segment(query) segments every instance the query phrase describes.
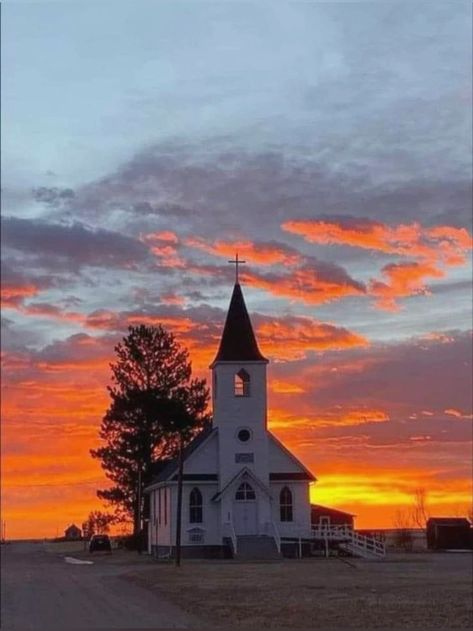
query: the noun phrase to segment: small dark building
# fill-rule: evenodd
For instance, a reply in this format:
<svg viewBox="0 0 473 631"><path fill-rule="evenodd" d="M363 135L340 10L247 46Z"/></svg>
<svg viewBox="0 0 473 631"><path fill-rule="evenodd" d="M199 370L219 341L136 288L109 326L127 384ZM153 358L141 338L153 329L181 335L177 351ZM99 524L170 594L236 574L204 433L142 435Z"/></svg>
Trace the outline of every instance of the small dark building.
<svg viewBox="0 0 473 631"><path fill-rule="evenodd" d="M329 525L346 525L352 528L354 527L354 515L337 509L325 507L324 506L312 504L311 507L311 522L312 526Z"/></svg>
<svg viewBox="0 0 473 631"><path fill-rule="evenodd" d="M427 545L429 549L437 550L460 549L471 549L471 525L467 518L430 518L427 522L427 527L426 531L427 537Z"/></svg>
<svg viewBox="0 0 473 631"><path fill-rule="evenodd" d="M81 538L81 530L75 524L71 524L65 531L65 539L68 540L80 540Z"/></svg>

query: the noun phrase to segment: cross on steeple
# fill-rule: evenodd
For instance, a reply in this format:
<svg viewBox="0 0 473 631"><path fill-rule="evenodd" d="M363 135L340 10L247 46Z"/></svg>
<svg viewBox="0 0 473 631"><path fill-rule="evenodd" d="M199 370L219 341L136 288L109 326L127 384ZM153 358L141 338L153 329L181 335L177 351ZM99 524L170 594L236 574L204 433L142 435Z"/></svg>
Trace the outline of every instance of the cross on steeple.
<svg viewBox="0 0 473 631"><path fill-rule="evenodd" d="M238 254L237 252L234 260L229 260L228 263L236 264L235 265L235 272L236 274L235 279L235 283L238 284L239 282L239 264L243 264L247 262L239 259Z"/></svg>

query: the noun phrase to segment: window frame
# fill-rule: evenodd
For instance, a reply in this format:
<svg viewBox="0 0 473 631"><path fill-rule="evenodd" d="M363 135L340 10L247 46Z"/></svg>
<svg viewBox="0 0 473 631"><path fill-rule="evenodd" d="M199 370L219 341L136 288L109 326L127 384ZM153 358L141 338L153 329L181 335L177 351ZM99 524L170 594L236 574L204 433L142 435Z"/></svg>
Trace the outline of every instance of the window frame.
<svg viewBox="0 0 473 631"><path fill-rule="evenodd" d="M189 495L189 501L188 505L189 511L189 523L196 524L203 523L203 498L202 493L198 487L193 487Z"/></svg>
<svg viewBox="0 0 473 631"><path fill-rule="evenodd" d="M187 533L188 543L192 545L203 545L205 542L205 531L203 528L195 527L194 528L188 529Z"/></svg>
<svg viewBox="0 0 473 631"><path fill-rule="evenodd" d="M254 489L248 482L244 481L239 485L236 491L234 497L235 501L256 501L256 494Z"/></svg>
<svg viewBox="0 0 473 631"><path fill-rule="evenodd" d="M251 441L253 437L253 433L251 429L248 427L239 427L236 432L236 437L239 442L243 444L247 444ZM244 440L239 435L243 432L247 432L248 438Z"/></svg>
<svg viewBox="0 0 473 631"><path fill-rule="evenodd" d="M284 486L280 491L279 496L279 500L280 522L289 523L294 521L294 513L293 492L288 486Z"/></svg>
<svg viewBox="0 0 473 631"><path fill-rule="evenodd" d="M234 397L250 397L251 393L250 384L250 376L248 372L242 367L234 376Z"/></svg>

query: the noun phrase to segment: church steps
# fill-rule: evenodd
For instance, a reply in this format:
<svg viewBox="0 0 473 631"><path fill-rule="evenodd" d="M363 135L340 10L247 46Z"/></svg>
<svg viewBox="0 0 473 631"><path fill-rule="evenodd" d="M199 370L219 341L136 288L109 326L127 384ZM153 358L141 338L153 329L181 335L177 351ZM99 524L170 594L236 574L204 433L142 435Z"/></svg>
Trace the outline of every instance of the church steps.
<svg viewBox="0 0 473 631"><path fill-rule="evenodd" d="M261 535L247 535L243 536L237 536L237 553L234 557L239 560L259 560L280 559L281 555L278 551L276 543L273 537Z"/></svg>

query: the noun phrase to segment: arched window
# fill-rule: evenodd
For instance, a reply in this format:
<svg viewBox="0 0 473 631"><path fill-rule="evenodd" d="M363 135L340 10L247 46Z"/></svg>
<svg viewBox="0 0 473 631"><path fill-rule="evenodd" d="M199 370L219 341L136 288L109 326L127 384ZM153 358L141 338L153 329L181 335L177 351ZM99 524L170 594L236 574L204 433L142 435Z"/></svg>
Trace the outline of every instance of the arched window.
<svg viewBox="0 0 473 631"><path fill-rule="evenodd" d="M290 489L286 486L281 490L280 495L280 522L293 522L293 510L292 493Z"/></svg>
<svg viewBox="0 0 473 631"><path fill-rule="evenodd" d="M241 483L236 492L235 497L236 500L255 500L256 498L254 490L248 482Z"/></svg>
<svg viewBox="0 0 473 631"><path fill-rule="evenodd" d="M250 396L250 376L245 369L241 369L235 376L234 381L234 392L235 396L243 396L247 397Z"/></svg>
<svg viewBox="0 0 473 631"><path fill-rule="evenodd" d="M202 495L199 489L196 487L192 489L189 498L189 523L202 523L203 511Z"/></svg>

